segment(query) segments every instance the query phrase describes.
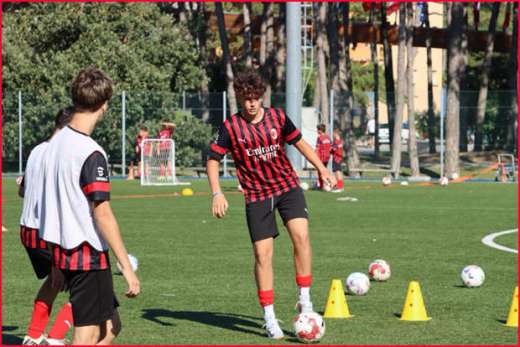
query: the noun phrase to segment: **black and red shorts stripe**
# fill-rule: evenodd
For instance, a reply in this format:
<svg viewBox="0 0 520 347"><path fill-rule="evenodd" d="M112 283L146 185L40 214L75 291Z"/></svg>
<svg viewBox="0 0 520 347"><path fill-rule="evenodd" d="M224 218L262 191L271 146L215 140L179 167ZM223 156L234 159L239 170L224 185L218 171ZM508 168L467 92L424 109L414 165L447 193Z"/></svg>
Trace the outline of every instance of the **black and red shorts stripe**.
<svg viewBox="0 0 520 347"><path fill-rule="evenodd" d="M80 245L70 250L65 249L57 245L53 245L53 259L55 266L63 270L76 271L107 270L110 267L108 251L98 251L87 242L85 242Z"/></svg>
<svg viewBox="0 0 520 347"><path fill-rule="evenodd" d="M26 250L35 274L38 279L43 279L49 275L52 265L52 258L50 250L48 248L48 243L39 237L39 230L21 225L20 228L20 235L21 241Z"/></svg>

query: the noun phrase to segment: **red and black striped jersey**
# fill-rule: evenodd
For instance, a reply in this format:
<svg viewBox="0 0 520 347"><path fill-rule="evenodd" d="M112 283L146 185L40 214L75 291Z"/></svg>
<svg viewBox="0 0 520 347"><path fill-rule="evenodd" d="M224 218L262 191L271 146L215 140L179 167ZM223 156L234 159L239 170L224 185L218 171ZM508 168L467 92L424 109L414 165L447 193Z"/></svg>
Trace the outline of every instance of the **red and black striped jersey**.
<svg viewBox="0 0 520 347"><path fill-rule="evenodd" d="M341 163L343 159L343 141L340 139L335 139L332 146L331 152L333 156L333 161L336 163Z"/></svg>
<svg viewBox="0 0 520 347"><path fill-rule="evenodd" d="M47 249L47 242L39 237L39 229L31 228L20 224L20 233L21 241L24 246L28 248L35 249Z"/></svg>
<svg viewBox="0 0 520 347"><path fill-rule="evenodd" d="M104 270L110 267L108 252L108 250L104 251L99 251L92 247L88 242L86 242L72 249L68 250L64 249L57 245L53 245L52 249L53 253L53 264L60 269L72 271L83 271Z"/></svg>
<svg viewBox="0 0 520 347"><path fill-rule="evenodd" d="M331 142L330 137L326 134L322 134L318 136L316 146L316 152L320 160L324 163L328 162L330 158L331 150Z"/></svg>
<svg viewBox="0 0 520 347"><path fill-rule="evenodd" d="M296 128L290 118L286 116L282 109L264 109L264 116L261 121L254 124L248 121L239 113L228 118L220 128L217 139L210 146L210 158L220 161L227 152L231 152L237 171L237 175L244 192L246 203L261 201L274 196L278 196L299 186L299 180L285 153L285 144L294 144L302 138L300 130Z"/></svg>

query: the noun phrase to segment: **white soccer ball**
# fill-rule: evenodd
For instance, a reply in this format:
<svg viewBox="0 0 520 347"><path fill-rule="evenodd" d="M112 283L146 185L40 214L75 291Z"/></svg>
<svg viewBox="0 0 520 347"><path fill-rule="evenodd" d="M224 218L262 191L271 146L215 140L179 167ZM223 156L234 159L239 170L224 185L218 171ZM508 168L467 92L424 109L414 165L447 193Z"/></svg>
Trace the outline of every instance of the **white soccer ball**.
<svg viewBox="0 0 520 347"><path fill-rule="evenodd" d="M324 336L325 330L325 323L321 315L315 312L309 312L307 313L301 313L296 316L293 321L294 332L297 339L301 342L306 343L310 343L317 342Z"/></svg>
<svg viewBox="0 0 520 347"><path fill-rule="evenodd" d="M407 181L403 181L399 184L402 186L408 186L409 184L409 182Z"/></svg>
<svg viewBox="0 0 520 347"><path fill-rule="evenodd" d="M385 176L384 178L383 176L382 182L384 186L389 186L392 182L391 177L389 176Z"/></svg>
<svg viewBox="0 0 520 347"><path fill-rule="evenodd" d="M302 190L303 189L305 191L307 191L309 188L309 184L306 182L301 182L300 186Z"/></svg>
<svg viewBox="0 0 520 347"><path fill-rule="evenodd" d="M370 283L369 279L365 274L358 272L354 272L349 275L346 280L345 284L348 293L355 295L365 295L370 288Z"/></svg>
<svg viewBox="0 0 520 347"><path fill-rule="evenodd" d="M474 287L478 287L482 285L485 279L485 274L483 270L479 266L475 265L468 265L462 270L461 275L461 279L465 286L470 288Z"/></svg>
<svg viewBox="0 0 520 347"><path fill-rule="evenodd" d="M442 186L447 186L449 182L448 178L444 176L439 179L439 184Z"/></svg>
<svg viewBox="0 0 520 347"><path fill-rule="evenodd" d="M322 189L327 192L330 192L332 190L332 186L329 184L325 182L323 185L323 188Z"/></svg>
<svg viewBox="0 0 520 347"><path fill-rule="evenodd" d="M138 259L134 256L130 254L128 254L129 260L131 265L134 272L137 271L138 267ZM122 272L122 267L120 263L118 261L116 265L119 272Z"/></svg>
<svg viewBox="0 0 520 347"><path fill-rule="evenodd" d="M370 278L376 281L385 281L389 279L391 275L391 269L389 264L384 260L380 259L375 259L369 266L368 273Z"/></svg>

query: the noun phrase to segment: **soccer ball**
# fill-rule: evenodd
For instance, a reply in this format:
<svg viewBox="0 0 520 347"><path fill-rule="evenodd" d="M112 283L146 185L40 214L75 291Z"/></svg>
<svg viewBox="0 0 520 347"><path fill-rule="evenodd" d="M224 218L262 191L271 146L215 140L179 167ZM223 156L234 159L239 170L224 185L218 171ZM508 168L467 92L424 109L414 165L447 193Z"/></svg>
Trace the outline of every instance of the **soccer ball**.
<svg viewBox="0 0 520 347"><path fill-rule="evenodd" d="M325 182L324 182L323 186L323 190L327 192L330 192L332 190L332 186Z"/></svg>
<svg viewBox="0 0 520 347"><path fill-rule="evenodd" d="M383 176L382 182L384 186L389 186L392 182L391 177L389 176L385 176L384 178Z"/></svg>
<svg viewBox="0 0 520 347"><path fill-rule="evenodd" d="M399 184L402 186L408 186L409 184L409 182L407 181L403 181Z"/></svg>
<svg viewBox="0 0 520 347"><path fill-rule="evenodd" d="M319 341L324 335L325 331L325 323L321 315L315 312L309 312L307 313L301 313L296 316L293 321L294 331L296 336L300 342L307 343L311 343Z"/></svg>
<svg viewBox="0 0 520 347"><path fill-rule="evenodd" d="M129 260L131 265L134 272L137 271L138 267L138 259L134 256L130 254L128 254ZM120 273L122 272L122 267L120 263L118 261L116 265Z"/></svg>
<svg viewBox="0 0 520 347"><path fill-rule="evenodd" d="M447 186L449 182L448 178L444 176L439 179L439 184L442 186Z"/></svg>
<svg viewBox="0 0 520 347"><path fill-rule="evenodd" d="M346 283L347 292L354 295L365 295L368 291L370 287L370 283L369 279L365 274L358 272L354 272L349 275L346 280L345 285Z"/></svg>
<svg viewBox="0 0 520 347"><path fill-rule="evenodd" d="M462 270L461 275L461 279L465 286L470 288L474 287L478 287L482 285L485 279L485 274L483 270L479 266L475 265L468 265Z"/></svg>
<svg viewBox="0 0 520 347"><path fill-rule="evenodd" d="M300 186L302 190L307 191L309 188L309 184L306 182L301 182Z"/></svg>
<svg viewBox="0 0 520 347"><path fill-rule="evenodd" d="M385 260L379 259L375 259L369 266L368 273L370 278L376 281L385 281L389 279L391 275L391 271L390 266Z"/></svg>

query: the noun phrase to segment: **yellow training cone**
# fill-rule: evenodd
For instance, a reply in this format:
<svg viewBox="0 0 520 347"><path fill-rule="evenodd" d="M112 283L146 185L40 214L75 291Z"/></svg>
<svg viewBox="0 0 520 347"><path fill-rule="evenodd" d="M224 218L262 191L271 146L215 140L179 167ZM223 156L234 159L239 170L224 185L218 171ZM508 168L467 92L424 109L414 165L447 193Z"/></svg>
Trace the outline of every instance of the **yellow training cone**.
<svg viewBox="0 0 520 347"><path fill-rule="evenodd" d="M183 188L181 192L182 196L192 196L194 194L192 189L190 188Z"/></svg>
<svg viewBox="0 0 520 347"><path fill-rule="evenodd" d="M515 288L510 309L508 317L506 324L506 326L511 327L518 327L518 287L515 287Z"/></svg>
<svg viewBox="0 0 520 347"><path fill-rule="evenodd" d="M401 316L400 320L411 321L426 321L431 319L427 315L421 291L419 283L416 281L411 281L409 284L406 298L405 302Z"/></svg>
<svg viewBox="0 0 520 347"><path fill-rule="evenodd" d="M345 296L345 294L342 283L341 279L333 279L331 284L324 314L324 318L348 318L352 317L349 311Z"/></svg>

